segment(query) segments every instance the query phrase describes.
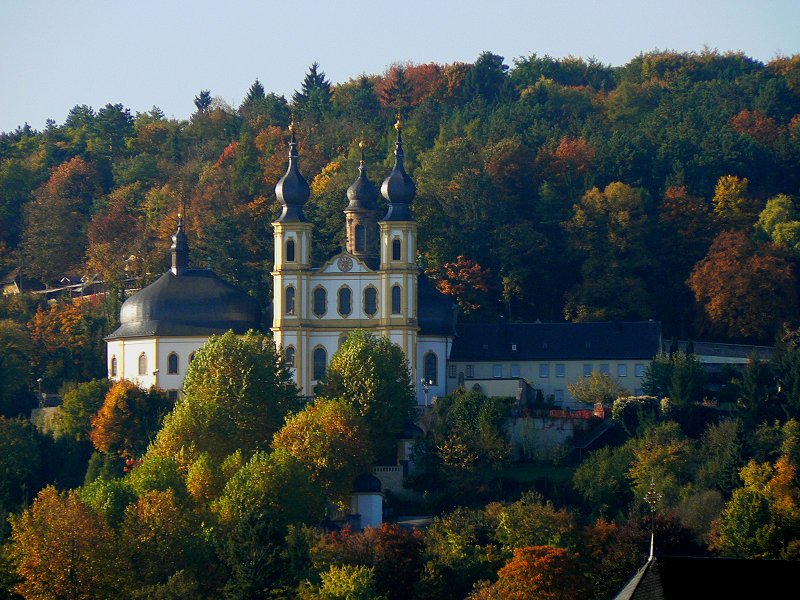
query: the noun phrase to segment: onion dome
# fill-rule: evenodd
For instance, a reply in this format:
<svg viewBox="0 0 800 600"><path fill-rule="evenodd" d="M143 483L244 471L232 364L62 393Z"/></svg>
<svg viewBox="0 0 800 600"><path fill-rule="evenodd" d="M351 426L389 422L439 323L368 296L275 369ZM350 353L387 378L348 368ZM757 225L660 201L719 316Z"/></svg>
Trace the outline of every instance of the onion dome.
<svg viewBox="0 0 800 600"><path fill-rule="evenodd" d="M287 171L277 184L275 188L276 197L282 203L283 209L277 220L278 222L297 221L305 222L307 220L303 213L303 206L310 196L310 189L307 182L300 172L298 166L298 157L297 144L294 131L295 127L293 120L289 128L291 135L289 145L289 159Z"/></svg>
<svg viewBox="0 0 800 600"><path fill-rule="evenodd" d="M380 493L382 485L380 480L373 475L364 473L357 476L352 483L352 493Z"/></svg>
<svg viewBox="0 0 800 600"><path fill-rule="evenodd" d="M397 138L395 152L395 164L390 174L383 182L381 188L381 194L389 202L389 207L383 221L409 221L414 220L409 209L416 192L415 184L409 175L405 172L403 163L404 157L402 146L401 122L399 116L395 126L397 133Z"/></svg>
<svg viewBox="0 0 800 600"><path fill-rule="evenodd" d="M232 330L238 334L260 327L261 317L258 303L246 293L223 280L210 270L188 268L188 243L179 217L178 229L172 237L172 268L153 283L124 301L120 313L121 326L106 339L166 336L208 336Z"/></svg>
<svg viewBox="0 0 800 600"><path fill-rule="evenodd" d="M378 190L368 178L364 158L363 142L359 142L359 146L361 153L361 158L358 170L359 174L357 178L347 190L347 195L349 203L345 210L367 210L371 211L377 209L377 202Z"/></svg>

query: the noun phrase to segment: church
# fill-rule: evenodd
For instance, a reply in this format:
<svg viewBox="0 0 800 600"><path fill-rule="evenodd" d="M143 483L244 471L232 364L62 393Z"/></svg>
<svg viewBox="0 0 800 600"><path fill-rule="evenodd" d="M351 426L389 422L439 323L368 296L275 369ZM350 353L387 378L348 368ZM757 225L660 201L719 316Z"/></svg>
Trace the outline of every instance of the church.
<svg viewBox="0 0 800 600"><path fill-rule="evenodd" d="M438 292L417 265L417 225L410 209L417 189L405 170L401 123L397 120L394 166L379 189L389 207L382 216L377 203L379 190L369 179L362 152L357 178L348 189L343 222L346 234L346 247L318 268L312 267L313 227L302 210L310 195L310 187L300 171L294 125L290 129L288 169L274 188L283 210L274 223L273 303L271 332L303 396L312 396L315 385L323 378L330 359L352 330L367 329L400 345L408 359L412 379L417 385L417 404L426 405L430 398L446 394L446 368L454 337L455 309L452 300ZM108 372L110 379L130 379L145 387L156 385L176 397L193 354L211 335L231 329L238 334L259 327L259 309L248 295L223 281L209 270L189 268L187 239L180 220L172 242L172 268L160 278L125 301L120 314L121 326L107 338Z"/></svg>

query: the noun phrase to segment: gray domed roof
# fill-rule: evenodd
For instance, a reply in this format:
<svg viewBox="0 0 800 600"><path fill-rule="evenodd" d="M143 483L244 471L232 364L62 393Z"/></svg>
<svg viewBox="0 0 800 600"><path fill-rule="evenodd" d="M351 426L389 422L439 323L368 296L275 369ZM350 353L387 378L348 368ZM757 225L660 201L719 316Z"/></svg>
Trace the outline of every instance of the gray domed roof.
<svg viewBox="0 0 800 600"><path fill-rule="evenodd" d="M356 210L372 211L377 209L377 203L378 189L368 178L364 158L363 144L360 144L361 150L361 158L359 168L359 174L357 178L347 190L347 195L349 203L345 210Z"/></svg>
<svg viewBox="0 0 800 600"><path fill-rule="evenodd" d="M161 336L205 336L230 331L241 334L260 327L260 311L257 302L244 292L224 281L211 271L203 269L187 269L179 274L169 271L152 284L130 297L123 303L120 314L121 325L107 339Z"/></svg>
<svg viewBox="0 0 800 600"><path fill-rule="evenodd" d="M298 165L299 155L297 149L297 144L294 132L294 121L290 127L291 135L289 146L290 150L287 171L278 182L275 188L276 197L281 202L283 207L281 215L277 218L277 222L298 221L303 222L308 221L303 212L303 206L310 196L310 189L307 182L300 172Z"/></svg>
<svg viewBox="0 0 800 600"><path fill-rule="evenodd" d="M380 480L372 474L363 473L354 478L352 485L354 493L380 493L382 485Z"/></svg>
<svg viewBox="0 0 800 600"><path fill-rule="evenodd" d="M395 152L395 164L391 172L383 182L381 188L381 194L389 203L389 207L383 221L413 221L410 209L410 205L416 193L416 188L414 182L404 169L404 154L402 146L402 137L399 117L396 124L397 138Z"/></svg>

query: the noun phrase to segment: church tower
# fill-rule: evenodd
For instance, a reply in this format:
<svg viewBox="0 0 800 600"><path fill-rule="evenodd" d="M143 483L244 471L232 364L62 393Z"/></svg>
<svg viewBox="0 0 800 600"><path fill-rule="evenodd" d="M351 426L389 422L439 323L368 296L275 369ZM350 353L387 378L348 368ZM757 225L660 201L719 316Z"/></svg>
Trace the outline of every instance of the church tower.
<svg viewBox="0 0 800 600"><path fill-rule="evenodd" d="M346 249L348 253L362 260L372 268L377 268L379 262L378 215L377 199L378 189L368 180L364 158L364 144L360 141L359 146L361 153L358 177L347 190L348 205L344 210L346 217Z"/></svg>
<svg viewBox="0 0 800 600"><path fill-rule="evenodd" d="M287 367L294 368L296 381L302 382L310 368L308 361L308 331L303 329L302 322L309 317L305 314L309 305L307 298L309 293L311 270L312 225L303 213L303 207L310 195L310 187L299 170L297 144L293 120L290 128L289 157L287 171L277 184L275 190L277 198L283 206L280 216L272 224L274 232L273 303L273 331L276 347L282 348Z"/></svg>
<svg viewBox="0 0 800 600"><path fill-rule="evenodd" d="M387 213L379 223L380 233L380 296L382 300L380 326L403 350L409 361L412 372L412 381L416 381L416 339L418 331L417 304L417 284L419 271L417 264L417 225L411 213L411 203L416 193L415 183L405 171L401 121L399 115L395 127L397 133L394 168L381 185L381 194L388 203Z"/></svg>

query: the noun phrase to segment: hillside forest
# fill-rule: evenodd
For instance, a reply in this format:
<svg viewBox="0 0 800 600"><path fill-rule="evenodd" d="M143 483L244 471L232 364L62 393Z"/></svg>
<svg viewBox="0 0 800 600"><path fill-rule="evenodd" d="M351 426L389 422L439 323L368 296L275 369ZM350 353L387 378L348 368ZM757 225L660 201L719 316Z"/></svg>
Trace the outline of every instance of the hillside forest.
<svg viewBox="0 0 800 600"><path fill-rule="evenodd" d="M273 220L280 211L273 189L286 167L288 123L295 114L303 172L313 187L306 213L315 225L315 262L320 265L343 245L345 191L357 174L360 140L365 143L368 174L379 183L391 168L396 113L401 113L407 167L419 187L413 210L419 225L420 266L460 303L462 319L534 321L626 319L654 319L663 322L665 336L772 343L780 325L797 319L797 263L800 245L800 56L777 57L766 65L742 54L706 51L695 54L660 52L641 54L622 67L610 67L593 60L531 56L505 64L503 57L484 51L473 64L396 64L383 73L332 84L316 62L298 81L298 89L290 99L267 91L269 82L254 81L240 107L231 107L207 90L198 91L190 120L167 119L159 108L134 114L120 104L73 107L61 126L50 120L42 132L24 126L0 136L0 269L5 273L20 265L26 277L54 285L65 276L97 275L110 290L146 284L165 269L168 244L179 212L185 212L194 265L210 267L269 305Z"/></svg>
<svg viewBox="0 0 800 600"><path fill-rule="evenodd" d="M46 300L42 293L0 297L0 598L105 598L500 599L603 599L612 597L645 560L652 530L657 554L800 560L800 333L796 310L800 249L800 55L761 63L740 53L652 52L615 68L591 60L529 56L512 62L486 51L472 64L400 65L334 85L314 63L290 99L274 94L257 80L237 108L200 89L190 120L167 119L158 108L134 115L122 105L78 106L39 133L26 126L0 135L0 271L23 270L17 280L58 287L63 277L98 276L106 293ZM362 330L351 335L334 355L315 400L301 399L267 334L219 335L196 353L176 404L160 391L106 380L103 336L114 329L126 290L148 284L163 271L179 212L184 213L194 266L209 266L262 301L268 321L273 219L280 213L273 187L286 168L288 125L294 114L303 172L313 188L306 212L315 225L315 264L321 264L343 245L345 190L355 178L363 139L369 176L379 182L391 167L399 111L408 169L419 188L412 208L419 223L420 266L459 306L459 319L481 321L658 319L666 337L775 345L770 358L753 355L743 371L727 370L711 384L690 344L655 357L646 369L642 396L633 397L613 379L597 372L575 384L571 396L607 408L603 435L591 448L578 438L544 452L533 435L512 447L507 424L549 414L553 401L540 396L526 404L462 389L442 398L423 416L413 445L414 467L403 494L386 494L383 526L362 531L332 525L360 473L396 461L396 439L415 409L408 364L395 346ZM58 392L64 401L52 423L27 419L38 391ZM391 521L401 515L432 515L426 529L406 529Z"/></svg>

